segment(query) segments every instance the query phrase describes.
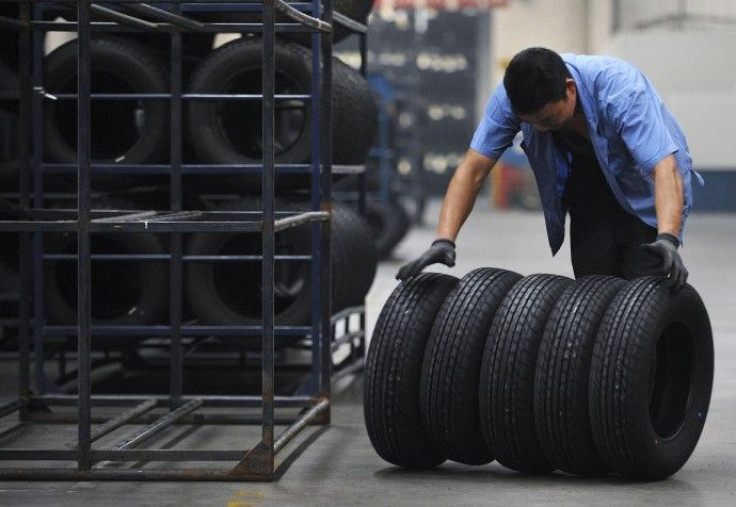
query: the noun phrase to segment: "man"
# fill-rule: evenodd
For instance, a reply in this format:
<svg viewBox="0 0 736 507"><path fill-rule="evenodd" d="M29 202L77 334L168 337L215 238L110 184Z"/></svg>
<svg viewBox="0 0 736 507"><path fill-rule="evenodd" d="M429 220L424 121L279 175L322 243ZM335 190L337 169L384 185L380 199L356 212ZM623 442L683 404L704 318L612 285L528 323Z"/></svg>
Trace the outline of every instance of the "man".
<svg viewBox="0 0 736 507"><path fill-rule="evenodd" d="M684 223L691 206L691 181L692 163L684 134L646 77L630 64L615 58L566 54L562 56L545 48L529 48L516 55L507 68L503 82L491 97L466 155L450 182L441 210L437 238L423 255L401 268L396 278L401 280L414 276L431 263L453 266L455 259L455 240L470 212L485 178L520 130L524 137L523 146L535 174L545 217L549 243L554 256L563 242L565 214L569 212L573 272L576 277L593 274L607 274L629 279L647 275L667 275L674 290L684 286L688 274L678 253Z"/></svg>

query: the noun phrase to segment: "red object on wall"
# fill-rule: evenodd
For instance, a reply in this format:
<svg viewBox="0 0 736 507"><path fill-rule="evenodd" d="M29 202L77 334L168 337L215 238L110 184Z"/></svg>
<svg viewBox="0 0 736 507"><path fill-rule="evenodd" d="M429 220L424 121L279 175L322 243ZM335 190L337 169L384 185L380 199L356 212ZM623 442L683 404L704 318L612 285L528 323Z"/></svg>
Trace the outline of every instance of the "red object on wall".
<svg viewBox="0 0 736 507"><path fill-rule="evenodd" d="M378 8L384 6L390 6L397 9L409 9L417 7L430 8L441 10L454 10L464 8L488 9L507 6L511 0L376 0L375 5Z"/></svg>

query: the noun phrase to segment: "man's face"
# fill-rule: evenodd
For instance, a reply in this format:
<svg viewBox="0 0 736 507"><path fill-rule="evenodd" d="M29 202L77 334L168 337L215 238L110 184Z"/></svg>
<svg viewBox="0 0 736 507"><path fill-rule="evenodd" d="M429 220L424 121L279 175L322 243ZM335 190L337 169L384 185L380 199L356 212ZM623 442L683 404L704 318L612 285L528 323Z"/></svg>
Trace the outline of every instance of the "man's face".
<svg viewBox="0 0 736 507"><path fill-rule="evenodd" d="M540 110L535 113L526 115L519 115L519 118L523 121L531 124L541 132L558 130L562 129L572 118L575 112L576 100L576 87L574 81L568 78L567 82L566 99L548 103Z"/></svg>

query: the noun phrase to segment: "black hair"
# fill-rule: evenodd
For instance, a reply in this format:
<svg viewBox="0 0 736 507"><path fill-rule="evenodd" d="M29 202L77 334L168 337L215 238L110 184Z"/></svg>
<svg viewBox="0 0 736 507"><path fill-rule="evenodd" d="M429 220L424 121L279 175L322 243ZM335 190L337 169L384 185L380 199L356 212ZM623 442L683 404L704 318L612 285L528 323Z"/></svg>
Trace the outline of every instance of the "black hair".
<svg viewBox="0 0 736 507"><path fill-rule="evenodd" d="M566 99L566 79L571 76L562 58L556 52L543 48L535 47L526 49L515 55L507 67L503 82L513 110L517 114L534 114L541 110L546 104Z"/></svg>

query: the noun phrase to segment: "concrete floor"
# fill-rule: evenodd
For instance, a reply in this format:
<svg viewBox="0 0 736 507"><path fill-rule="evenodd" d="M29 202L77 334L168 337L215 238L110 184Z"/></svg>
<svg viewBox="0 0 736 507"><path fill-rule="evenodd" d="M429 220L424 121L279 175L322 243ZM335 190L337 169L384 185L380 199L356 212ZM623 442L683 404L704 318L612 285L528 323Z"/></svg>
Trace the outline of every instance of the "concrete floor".
<svg viewBox="0 0 736 507"><path fill-rule="evenodd" d="M286 450L296 449L310 436L315 439L301 451L279 480L272 483L5 482L0 482L0 505L219 505L231 507L278 505L524 505L733 505L736 501L736 329L736 270L732 265L736 248L736 215L701 214L695 213L690 219L682 252L690 274L690 282L700 292L710 313L716 348L716 374L710 414L700 443L684 468L665 482L641 483L614 478L590 480L558 474L531 478L510 471L495 463L477 468L448 463L433 471L418 472L399 469L382 461L371 448L362 420L361 377L345 379L336 384L332 426L324 430L309 430ZM479 266L505 267L523 274L544 273L571 275L567 246L553 259L547 248L541 215L535 213L490 211L484 202L480 202L458 241L458 263L454 269L437 269L460 276ZM427 212L427 226L412 231L396 250L393 259L382 264L367 302L371 329L380 308L397 283L393 278L400 265L420 252L432 241L439 203L432 203ZM1 394L13 393L12 364L4 363L0 365Z"/></svg>

